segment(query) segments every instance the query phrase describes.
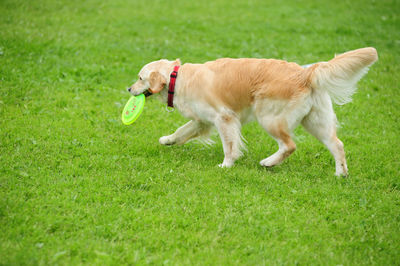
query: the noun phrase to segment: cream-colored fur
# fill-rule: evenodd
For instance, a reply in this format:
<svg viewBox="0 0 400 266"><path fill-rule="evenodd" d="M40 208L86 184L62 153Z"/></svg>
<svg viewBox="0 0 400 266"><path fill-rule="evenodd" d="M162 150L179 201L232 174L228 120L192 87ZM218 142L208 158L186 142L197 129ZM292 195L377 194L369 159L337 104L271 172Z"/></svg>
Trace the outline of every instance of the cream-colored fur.
<svg viewBox="0 0 400 266"><path fill-rule="evenodd" d="M161 137L159 141L162 145L182 144L193 138L199 137L208 133L211 127L215 126L221 138L225 157L220 167L231 167L242 154L243 144L241 133L241 125L255 118L278 143L279 147L278 151L260 162L261 165L269 167L279 164L295 150L296 146L290 135L300 123L327 147L334 156L336 164L336 175L347 175L348 171L342 142L336 137L336 118L332 105L332 100L339 105L349 102L356 89L356 84L378 58L375 48L363 48L342 54L329 61L315 64L307 68L303 68L297 64L275 59L220 59L202 64L185 64L180 67L175 89L174 106L191 121L179 128L172 135ZM178 59L174 61L160 60L145 65L139 73L139 80L128 89L134 96L149 90L154 93L160 93L166 103L169 77L175 65L182 65Z"/></svg>

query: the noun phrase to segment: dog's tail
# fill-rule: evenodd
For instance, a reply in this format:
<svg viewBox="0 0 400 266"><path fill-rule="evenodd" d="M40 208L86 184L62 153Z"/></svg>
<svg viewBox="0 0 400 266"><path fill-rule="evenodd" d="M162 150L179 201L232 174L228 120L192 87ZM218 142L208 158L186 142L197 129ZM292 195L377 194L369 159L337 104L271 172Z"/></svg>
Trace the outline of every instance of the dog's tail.
<svg viewBox="0 0 400 266"><path fill-rule="evenodd" d="M351 101L352 100L352 96L356 90L357 82L367 73L370 66L379 59L375 48L370 47L368 48L363 48L347 52L337 56L333 59L327 62L322 62L314 64L306 69L307 78L313 89L317 89L326 90L332 99L337 104L342 105Z"/></svg>

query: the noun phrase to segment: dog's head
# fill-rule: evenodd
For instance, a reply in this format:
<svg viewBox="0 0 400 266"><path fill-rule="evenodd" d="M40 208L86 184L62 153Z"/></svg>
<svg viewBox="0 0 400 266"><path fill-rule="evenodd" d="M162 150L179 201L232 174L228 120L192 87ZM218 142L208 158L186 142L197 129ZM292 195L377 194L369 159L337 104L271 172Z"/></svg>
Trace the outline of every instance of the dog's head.
<svg viewBox="0 0 400 266"><path fill-rule="evenodd" d="M138 75L138 79L133 85L128 88L128 91L135 96L144 93L148 91L153 94L161 92L166 86L169 81L169 76L172 71L174 66L182 64L178 58L174 61L170 61L163 59L156 61L152 62L144 66L140 71Z"/></svg>

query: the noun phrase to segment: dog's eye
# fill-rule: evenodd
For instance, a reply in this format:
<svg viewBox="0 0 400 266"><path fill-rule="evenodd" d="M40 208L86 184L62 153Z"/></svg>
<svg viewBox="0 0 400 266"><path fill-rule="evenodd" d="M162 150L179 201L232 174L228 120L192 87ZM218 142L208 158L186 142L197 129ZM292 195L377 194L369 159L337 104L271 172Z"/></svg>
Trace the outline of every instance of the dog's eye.
<svg viewBox="0 0 400 266"><path fill-rule="evenodd" d="M139 80L142 80L141 76L140 78L139 76Z"/></svg>

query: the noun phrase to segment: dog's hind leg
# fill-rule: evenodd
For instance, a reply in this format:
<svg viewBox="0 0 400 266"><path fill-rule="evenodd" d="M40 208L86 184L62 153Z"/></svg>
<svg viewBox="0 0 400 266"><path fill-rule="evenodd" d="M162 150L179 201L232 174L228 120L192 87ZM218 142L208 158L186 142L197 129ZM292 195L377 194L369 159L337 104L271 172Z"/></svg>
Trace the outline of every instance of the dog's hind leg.
<svg viewBox="0 0 400 266"><path fill-rule="evenodd" d="M258 121L262 126L277 142L279 146L278 151L259 162L262 166L271 167L280 164L296 150L296 145L291 137L291 133L301 121L306 114L309 113L311 106L309 94L304 94L302 97L293 102L285 100L281 100L263 99L255 102L255 113Z"/></svg>
<svg viewBox="0 0 400 266"><path fill-rule="evenodd" d="M159 139L160 144L164 145L183 144L190 140L190 139L205 135L209 132L211 126L207 124L200 122L192 120L187 123L179 128L172 134L168 136L164 136Z"/></svg>
<svg viewBox="0 0 400 266"><path fill-rule="evenodd" d="M302 124L305 128L308 131L325 145L334 157L336 166L336 176L346 176L348 172L343 144L337 137L336 132L336 118L335 114L333 110L332 103L328 95L321 94L314 96L314 105L310 113L303 119Z"/></svg>
<svg viewBox="0 0 400 266"><path fill-rule="evenodd" d="M223 163L218 166L223 167L229 167L233 166L234 162L242 155L241 148L244 148L244 144L242 140L241 129L241 124L239 120L235 114L229 112L225 112L219 115L218 115L215 121L215 125L222 141L224 153L224 159Z"/></svg>

